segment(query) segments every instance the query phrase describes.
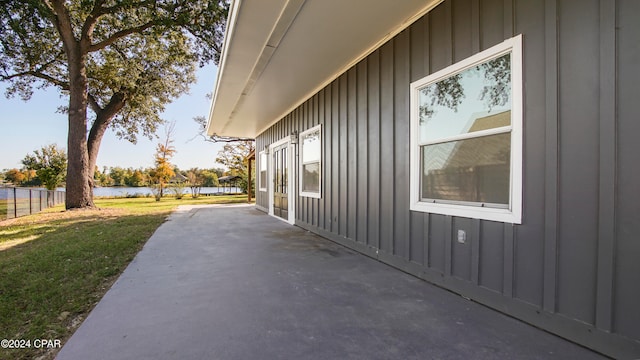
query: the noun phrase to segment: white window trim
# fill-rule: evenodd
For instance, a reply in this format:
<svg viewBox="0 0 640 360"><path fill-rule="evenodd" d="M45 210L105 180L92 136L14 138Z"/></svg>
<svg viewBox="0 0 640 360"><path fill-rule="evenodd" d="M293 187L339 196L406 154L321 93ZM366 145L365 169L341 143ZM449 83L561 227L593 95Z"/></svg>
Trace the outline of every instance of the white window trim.
<svg viewBox="0 0 640 360"><path fill-rule="evenodd" d="M414 82L410 86L411 121L410 134L410 210L416 211L480 219L518 224L522 224L522 202L523 122L523 89L524 85L522 67L522 34L501 43L439 71ZM511 149L510 200L508 209L484 207L480 206L420 201L421 162L419 136L419 121L418 90L428 84L438 81L475 65L510 52L511 52L512 99L511 118Z"/></svg>
<svg viewBox="0 0 640 360"><path fill-rule="evenodd" d="M268 176L268 164L267 166L269 159L268 154L264 151L260 151L259 154L259 162L258 160L259 168L258 176L259 182L258 180L259 186L259 191L266 192L269 181ZM267 178L265 182L267 183L264 184L262 183L261 176L261 172L263 171L267 172ZM262 163L262 157L266 155L266 160L264 164ZM264 170L262 167L264 165Z"/></svg>
<svg viewBox="0 0 640 360"><path fill-rule="evenodd" d="M315 126L300 133L299 137L300 155L299 173L300 175L300 191L299 195L303 197L307 197L321 199L322 197L322 191L323 155L323 143L322 124L320 124ZM319 187L318 192L313 192L303 191L303 165L304 165L302 152L303 142L302 140L305 135L314 132L319 130L320 136L320 149L319 172Z"/></svg>

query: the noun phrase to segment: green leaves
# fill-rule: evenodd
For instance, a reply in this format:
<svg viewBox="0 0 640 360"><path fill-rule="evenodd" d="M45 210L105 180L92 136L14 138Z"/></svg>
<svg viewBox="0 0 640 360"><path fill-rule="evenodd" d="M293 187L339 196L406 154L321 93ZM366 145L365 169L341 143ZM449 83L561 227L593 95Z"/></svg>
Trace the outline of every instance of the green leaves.
<svg viewBox="0 0 640 360"><path fill-rule="evenodd" d="M161 115L166 105L185 92L195 80L195 65L219 60L226 16L229 4L225 0L28 0L0 0L0 81L7 82L6 96L18 95L28 101L35 87L56 86L62 94L69 96L69 147L70 161L67 189L67 208L87 207L92 204L90 186L101 140L107 128L111 127L119 137L135 143L139 133L151 138L162 121ZM94 118L87 118L87 106L93 111Z"/></svg>
<svg viewBox="0 0 640 360"><path fill-rule="evenodd" d="M110 124L119 136L135 143L139 132L150 139L162 121L160 117L166 105L189 89L189 85L195 81L195 65L219 60L225 21L229 4L225 1L142 1L138 0L106 1L77 0L61 2L67 11L75 44L63 44L64 36L62 27L58 26L64 15L56 13L41 1L16 1L4 0L0 4L0 80L7 83L6 96L19 96L28 101L36 87L57 86L65 95L69 88L69 60L66 53L72 45L80 47L88 80L89 102L96 117L111 103L116 95L122 97L125 105Z"/></svg>
<svg viewBox="0 0 640 360"><path fill-rule="evenodd" d="M27 170L35 170L36 174L43 184L48 190L55 190L58 185L63 181L67 166L67 157L65 151L62 149L58 148L56 144L51 144L43 147L39 150L36 150L33 155L28 155L21 161Z"/></svg>

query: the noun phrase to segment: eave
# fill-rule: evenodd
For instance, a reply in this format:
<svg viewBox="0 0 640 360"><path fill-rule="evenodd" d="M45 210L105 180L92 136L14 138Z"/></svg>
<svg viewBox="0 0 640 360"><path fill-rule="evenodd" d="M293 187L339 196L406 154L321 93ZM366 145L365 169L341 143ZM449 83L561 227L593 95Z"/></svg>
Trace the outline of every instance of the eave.
<svg viewBox="0 0 640 360"><path fill-rule="evenodd" d="M222 59L219 69L208 120L207 135L232 136L254 138L347 70L437 5L443 0L405 0L401 1L343 0L237 0L232 3L223 49Z"/></svg>

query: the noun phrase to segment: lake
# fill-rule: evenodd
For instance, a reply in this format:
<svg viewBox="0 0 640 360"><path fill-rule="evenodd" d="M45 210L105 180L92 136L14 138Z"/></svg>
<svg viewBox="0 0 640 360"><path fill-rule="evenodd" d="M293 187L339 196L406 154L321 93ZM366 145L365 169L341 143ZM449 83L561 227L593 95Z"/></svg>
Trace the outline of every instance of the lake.
<svg viewBox="0 0 640 360"><path fill-rule="evenodd" d="M147 187L96 187L93 191L95 197L123 197L136 195L149 196L153 195L151 188ZM199 194L229 193L227 192L236 193L241 193L240 189L236 187L227 188L217 187L202 187ZM185 187L182 193L189 195L191 194L191 190L189 187ZM172 189L165 189L165 194L173 194Z"/></svg>
<svg viewBox="0 0 640 360"><path fill-rule="evenodd" d="M139 196L153 196L151 188L147 187L98 187L94 189L94 196L99 197L122 197L138 195ZM240 193L241 189L234 187L229 188L217 187L202 187L200 193L201 194L231 193ZM6 200L8 197L8 188L0 188L0 200ZM183 193L187 195L191 195L191 190L189 187L185 187ZM173 194L172 189L165 189L165 194L169 195ZM60 187L56 190L65 191L65 188Z"/></svg>

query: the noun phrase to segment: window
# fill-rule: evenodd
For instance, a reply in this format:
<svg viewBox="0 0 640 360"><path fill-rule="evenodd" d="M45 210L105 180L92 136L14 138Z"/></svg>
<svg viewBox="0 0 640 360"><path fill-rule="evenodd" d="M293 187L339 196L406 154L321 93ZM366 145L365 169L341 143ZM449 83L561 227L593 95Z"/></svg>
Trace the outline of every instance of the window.
<svg viewBox="0 0 640 360"><path fill-rule="evenodd" d="M522 71L521 36L518 36L417 81L411 84L411 210L515 223L521 223L522 181Z"/></svg>
<svg viewBox="0 0 640 360"><path fill-rule="evenodd" d="M305 131L300 134L300 142L301 166L300 171L301 175L300 194L302 196L321 198L321 177L322 157L321 134L321 125L317 126Z"/></svg>
<svg viewBox="0 0 640 360"><path fill-rule="evenodd" d="M267 191L267 167L268 155L263 151L262 150L259 154L259 190L262 191Z"/></svg>

